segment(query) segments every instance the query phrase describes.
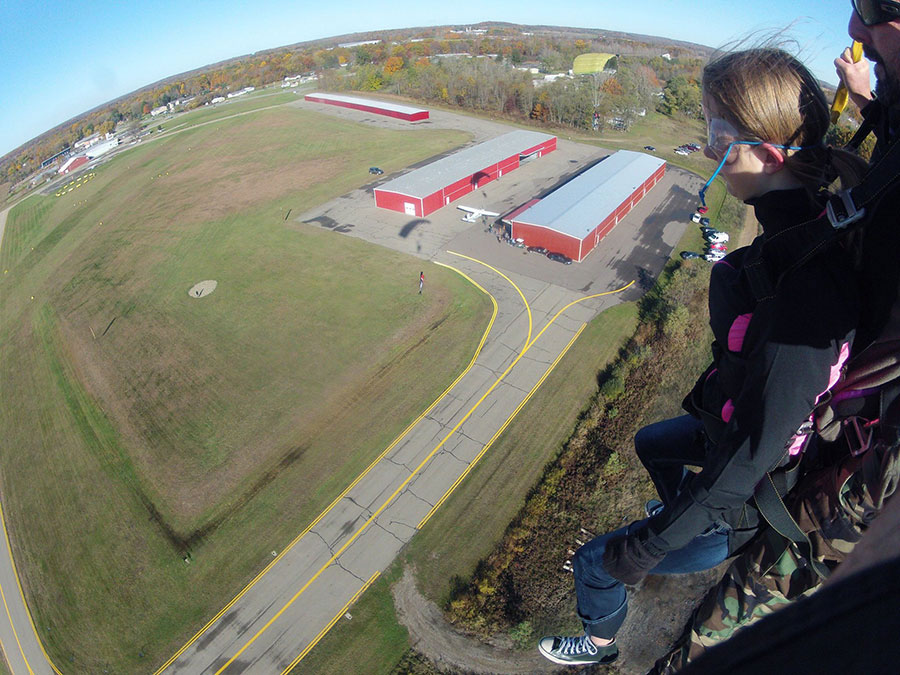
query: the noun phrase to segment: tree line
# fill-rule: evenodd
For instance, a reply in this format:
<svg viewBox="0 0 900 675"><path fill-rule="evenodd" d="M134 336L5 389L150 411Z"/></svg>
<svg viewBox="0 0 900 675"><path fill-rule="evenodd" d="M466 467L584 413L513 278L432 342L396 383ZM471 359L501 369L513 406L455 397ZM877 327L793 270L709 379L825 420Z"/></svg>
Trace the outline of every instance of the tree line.
<svg viewBox="0 0 900 675"><path fill-rule="evenodd" d="M364 36L382 40L378 43L339 47L336 39L301 44L242 57L163 81L93 110L44 134L0 160L0 177L14 184L32 175L44 161L94 133L108 133L124 122L138 125L151 110L175 100L191 99L184 108L195 108L222 94L249 86L261 87L304 72L318 74L323 87L335 90L386 91L425 101L535 119L582 129L597 128L597 122L616 117L630 123L632 111L653 106L648 94L676 72L696 81L701 61L681 47L664 47L674 57L669 62L659 56L662 46L620 35L605 35L598 31L547 31L528 35L519 27L500 25L482 34L459 33L443 28L392 31ZM593 51L621 54L615 76L585 77L535 87L529 73L514 68L526 63L546 74L569 71L576 56ZM437 55L462 54L483 58L433 60Z"/></svg>

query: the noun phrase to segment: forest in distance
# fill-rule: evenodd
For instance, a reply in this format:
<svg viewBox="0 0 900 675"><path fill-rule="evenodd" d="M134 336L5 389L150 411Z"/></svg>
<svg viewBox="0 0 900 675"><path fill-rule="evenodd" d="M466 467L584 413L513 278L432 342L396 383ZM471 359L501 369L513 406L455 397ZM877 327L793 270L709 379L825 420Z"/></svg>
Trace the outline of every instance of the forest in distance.
<svg viewBox="0 0 900 675"><path fill-rule="evenodd" d="M248 86L261 87L282 82L284 78L304 74L317 75L321 87L336 90L380 91L466 108L531 117L536 103L541 103L535 116L548 123L590 128L595 108L626 109L646 100L647 94L678 76L695 85L708 48L647 37L578 29L521 27L508 24L480 24L484 32L468 33L445 27L422 28L337 37L259 52L174 76L100 106L58 126L0 158L0 179L13 186L33 176L42 162L92 134L113 132L124 125L140 126L152 109L176 100L186 101L182 109L189 110L206 104L214 98ZM574 80L557 81L546 87L535 87L534 77L569 71L576 55L596 51L620 55L618 73L609 83L611 73ZM434 58L452 54L487 58L459 59ZM353 41L381 41L377 43L339 46ZM536 68L542 75L535 76L521 67ZM485 86L476 81L486 73L490 75Z"/></svg>

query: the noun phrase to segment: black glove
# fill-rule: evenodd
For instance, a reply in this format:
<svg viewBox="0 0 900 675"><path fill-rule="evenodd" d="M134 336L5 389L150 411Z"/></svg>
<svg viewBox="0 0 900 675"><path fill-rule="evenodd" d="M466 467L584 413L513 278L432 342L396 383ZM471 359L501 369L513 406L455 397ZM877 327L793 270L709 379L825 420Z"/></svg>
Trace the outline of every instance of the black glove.
<svg viewBox="0 0 900 675"><path fill-rule="evenodd" d="M629 585L636 584L665 557L665 553L657 555L649 551L643 542L637 537L635 532L626 536L621 536L611 539L607 542L602 560L603 568L609 575L622 582Z"/></svg>

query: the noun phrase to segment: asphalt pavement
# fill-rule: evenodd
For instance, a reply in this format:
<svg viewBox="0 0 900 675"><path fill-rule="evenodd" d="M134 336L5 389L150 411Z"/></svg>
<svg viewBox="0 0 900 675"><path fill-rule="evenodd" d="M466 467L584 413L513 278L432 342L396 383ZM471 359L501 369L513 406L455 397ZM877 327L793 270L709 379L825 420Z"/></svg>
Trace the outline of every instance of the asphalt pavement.
<svg viewBox="0 0 900 675"><path fill-rule="evenodd" d="M354 236L452 268L483 288L496 302L496 315L473 362L435 403L423 402L423 414L284 551L276 552L273 562L156 673L283 673L296 665L378 576L484 454L592 318L615 303L638 297L652 284L687 225L701 182L697 176L672 169L582 263L563 265L497 241L481 224L464 223L454 204L422 220L375 208L371 188L391 175L298 217L296 222L335 230L336 236ZM527 201L609 153L602 149L560 139L557 151L522 166L459 201L503 213ZM7 542L0 560L0 580L5 610L0 626L0 639L13 673L54 673L36 636L13 569ZM510 131L510 127L442 112L433 114L430 124L467 129L478 141ZM335 115L384 126L403 124L398 121L328 106Z"/></svg>

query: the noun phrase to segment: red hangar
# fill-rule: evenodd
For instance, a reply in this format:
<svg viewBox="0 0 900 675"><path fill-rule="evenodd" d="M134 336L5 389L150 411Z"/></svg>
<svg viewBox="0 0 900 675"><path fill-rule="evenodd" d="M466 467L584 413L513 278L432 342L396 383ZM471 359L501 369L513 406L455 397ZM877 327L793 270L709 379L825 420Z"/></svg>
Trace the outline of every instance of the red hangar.
<svg viewBox="0 0 900 675"><path fill-rule="evenodd" d="M387 116L413 122L429 119L429 110L356 97L316 92L305 95L304 100L353 109Z"/></svg>
<svg viewBox="0 0 900 675"><path fill-rule="evenodd" d="M664 160L641 153L621 150L615 153L568 182L530 207L519 210L511 218L511 238L524 241L526 246L541 246L551 251L561 253L580 263L665 174L666 164Z"/></svg>
<svg viewBox="0 0 900 675"><path fill-rule="evenodd" d="M409 216L424 217L486 184L519 167L522 162L539 157L556 149L557 138L551 135L527 130L517 130L449 155L374 188L375 203L378 207L393 210Z"/></svg>

